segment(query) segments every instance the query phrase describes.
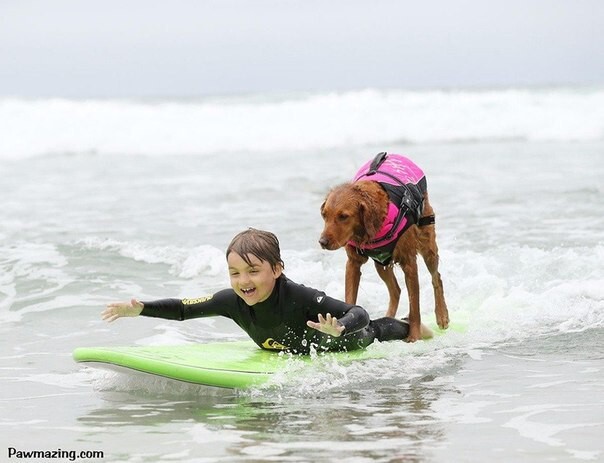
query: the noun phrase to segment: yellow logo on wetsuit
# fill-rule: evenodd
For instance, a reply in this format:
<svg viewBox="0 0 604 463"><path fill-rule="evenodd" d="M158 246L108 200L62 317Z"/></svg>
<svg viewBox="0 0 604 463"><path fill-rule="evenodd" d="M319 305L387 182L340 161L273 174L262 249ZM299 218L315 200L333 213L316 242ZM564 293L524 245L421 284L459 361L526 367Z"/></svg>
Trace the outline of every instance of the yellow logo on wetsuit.
<svg viewBox="0 0 604 463"><path fill-rule="evenodd" d="M281 344L276 341L272 338L267 338L262 344L262 345L265 349L278 350L284 350L288 349L288 347Z"/></svg>
<svg viewBox="0 0 604 463"><path fill-rule="evenodd" d="M211 296L207 296L193 299L182 299L182 303L185 305L191 305L205 302L213 298L212 294Z"/></svg>

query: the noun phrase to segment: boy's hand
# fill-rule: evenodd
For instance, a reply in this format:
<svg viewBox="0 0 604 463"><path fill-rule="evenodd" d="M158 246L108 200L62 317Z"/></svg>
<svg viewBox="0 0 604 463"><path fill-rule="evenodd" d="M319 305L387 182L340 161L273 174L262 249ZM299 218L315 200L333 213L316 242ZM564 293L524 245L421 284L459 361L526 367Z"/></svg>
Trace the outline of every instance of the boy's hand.
<svg viewBox="0 0 604 463"><path fill-rule="evenodd" d="M112 322L121 317L134 317L140 315L144 307L143 303L133 298L130 302L116 302L107 304L106 308L102 313L102 319L107 321Z"/></svg>
<svg viewBox="0 0 604 463"><path fill-rule="evenodd" d="M307 321L307 326L314 329L334 337L339 337L345 329L343 325L338 322L337 318L333 317L328 313L325 318L320 313L318 317L319 322Z"/></svg>

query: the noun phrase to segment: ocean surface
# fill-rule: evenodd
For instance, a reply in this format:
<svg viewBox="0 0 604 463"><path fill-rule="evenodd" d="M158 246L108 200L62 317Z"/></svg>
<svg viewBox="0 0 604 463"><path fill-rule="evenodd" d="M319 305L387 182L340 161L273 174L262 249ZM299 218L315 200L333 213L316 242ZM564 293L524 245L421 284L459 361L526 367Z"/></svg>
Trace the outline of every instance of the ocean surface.
<svg viewBox="0 0 604 463"><path fill-rule="evenodd" d="M0 391L0 461L37 461L14 456L17 451L57 451L61 461L82 461L79 451L104 453L87 461L126 462L473 462L541 462L604 461L604 87L429 91L373 90L339 93L260 95L171 100L128 100L0 99ZM224 249L234 234L250 226L271 230L279 236L289 278L343 299L345 253L322 251L317 242L323 225L318 208L330 187L349 180L361 164L381 150L404 154L415 160L427 174L431 201L436 211L442 279L454 329L429 342L380 344L372 347L387 352L387 358L346 365L320 358L311 368L277 376L268 385L249 391L215 390L140 374L118 373L78 366L70 356L75 347L198 343L246 338L231 321L217 318L177 322L139 317L106 324L99 316L107 302L132 298L198 297L228 286ZM388 296L371 265L366 266L358 300L375 318L384 314ZM420 264L422 317L434 324L432 291L428 271ZM407 315L403 297L398 314Z"/></svg>

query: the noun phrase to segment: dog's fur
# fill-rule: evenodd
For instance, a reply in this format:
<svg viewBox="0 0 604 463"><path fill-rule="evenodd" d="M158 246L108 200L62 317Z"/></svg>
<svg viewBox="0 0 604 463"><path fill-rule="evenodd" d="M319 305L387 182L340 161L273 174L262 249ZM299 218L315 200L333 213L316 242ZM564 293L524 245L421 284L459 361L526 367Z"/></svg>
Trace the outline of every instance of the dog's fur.
<svg viewBox="0 0 604 463"><path fill-rule="evenodd" d="M368 243L380 229L386 216L389 199L387 194L380 184L374 181L359 181L340 185L329 192L321 208L321 214L325 223L319 242L324 249L334 250L345 246L348 258L346 266L345 285L345 302L352 304L356 304L361 274L361 267L369 258L359 254L356 248L346 243L351 240L358 244ZM398 307L401 291L394 273L393 264L399 264L403 269L409 300L409 320L410 328L407 341L412 342L420 339L421 320L420 316L417 254L421 254L432 277L432 283L434 290L436 319L439 327L443 329L448 327L449 319L441 277L438 270L439 258L434 224L422 226L412 225L399 237L393 253L392 264L386 267L375 261L375 266L378 273L387 286L390 298L386 316L395 317ZM435 215L426 191L424 198L423 217Z"/></svg>

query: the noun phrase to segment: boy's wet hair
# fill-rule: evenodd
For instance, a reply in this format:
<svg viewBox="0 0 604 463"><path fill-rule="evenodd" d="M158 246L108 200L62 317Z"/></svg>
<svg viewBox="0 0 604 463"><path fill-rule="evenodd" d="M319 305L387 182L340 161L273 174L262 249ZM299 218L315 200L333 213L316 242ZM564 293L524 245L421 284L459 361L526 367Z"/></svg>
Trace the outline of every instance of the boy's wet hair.
<svg viewBox="0 0 604 463"><path fill-rule="evenodd" d="M271 266L273 271L277 270L279 266L283 269L284 263L280 255L280 246L277 237L271 232L250 228L238 234L233 238L226 251L227 260L230 252L236 252L249 266L253 266L248 255L253 255L262 261L268 262Z"/></svg>

